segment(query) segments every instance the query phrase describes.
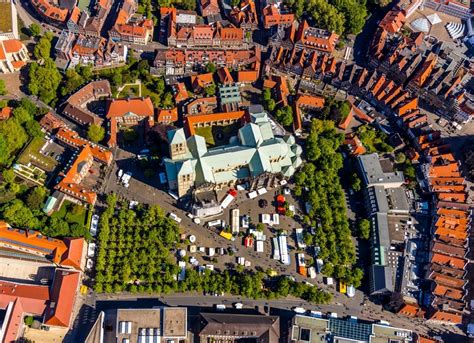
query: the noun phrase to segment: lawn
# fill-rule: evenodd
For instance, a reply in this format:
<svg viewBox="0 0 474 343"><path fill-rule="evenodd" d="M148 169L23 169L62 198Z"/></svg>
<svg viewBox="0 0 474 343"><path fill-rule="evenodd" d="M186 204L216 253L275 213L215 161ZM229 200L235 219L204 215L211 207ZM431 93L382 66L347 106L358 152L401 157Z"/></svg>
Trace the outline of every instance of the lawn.
<svg viewBox="0 0 474 343"><path fill-rule="evenodd" d="M210 126L206 127L195 128L195 134L200 136L204 137L208 146L215 146L215 143L214 138L212 132L212 127Z"/></svg>
<svg viewBox="0 0 474 343"><path fill-rule="evenodd" d="M0 17L0 33L9 32L11 29L12 25L11 6L12 6L9 1L7 2L0 2L0 13L2 14Z"/></svg>
<svg viewBox="0 0 474 343"><path fill-rule="evenodd" d="M58 162L54 158L41 154L40 150L46 142L45 138L38 137L34 137L18 158L18 162L24 165L28 165L29 162L48 172L53 171Z"/></svg>
<svg viewBox="0 0 474 343"><path fill-rule="evenodd" d="M117 98L137 97L140 96L140 86L138 85L126 85L122 90L117 96Z"/></svg>
<svg viewBox="0 0 474 343"><path fill-rule="evenodd" d="M223 145L228 144L231 137L237 135L238 130L241 126L240 123L235 123L230 125L222 126L212 126L197 128L195 130L195 134L199 135L204 137L208 146L211 147Z"/></svg>
<svg viewBox="0 0 474 343"><path fill-rule="evenodd" d="M87 213L88 211L87 209L79 205L77 205L69 201L65 200L59 210L51 215L52 217L64 220L70 224L76 223L85 226L88 219ZM77 211L72 211L74 207Z"/></svg>

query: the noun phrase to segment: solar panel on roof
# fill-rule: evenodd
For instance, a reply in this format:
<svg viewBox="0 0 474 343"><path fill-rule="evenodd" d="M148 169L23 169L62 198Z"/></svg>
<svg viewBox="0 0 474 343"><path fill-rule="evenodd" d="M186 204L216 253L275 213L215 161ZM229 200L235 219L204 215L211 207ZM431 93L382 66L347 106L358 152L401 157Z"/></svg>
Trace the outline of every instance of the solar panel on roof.
<svg viewBox="0 0 474 343"><path fill-rule="evenodd" d="M372 325L364 323L358 322L349 321L340 319L330 318L329 321L329 327L334 336L356 340L367 341L372 333Z"/></svg>

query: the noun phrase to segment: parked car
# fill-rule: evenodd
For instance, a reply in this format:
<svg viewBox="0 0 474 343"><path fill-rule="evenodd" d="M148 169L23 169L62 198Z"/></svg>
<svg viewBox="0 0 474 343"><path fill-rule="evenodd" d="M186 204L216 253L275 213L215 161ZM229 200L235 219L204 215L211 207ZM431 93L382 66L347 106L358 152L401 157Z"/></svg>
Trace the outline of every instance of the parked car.
<svg viewBox="0 0 474 343"><path fill-rule="evenodd" d="M179 223L183 220L174 213L170 212L168 216L170 217L168 218L170 218L176 222Z"/></svg>

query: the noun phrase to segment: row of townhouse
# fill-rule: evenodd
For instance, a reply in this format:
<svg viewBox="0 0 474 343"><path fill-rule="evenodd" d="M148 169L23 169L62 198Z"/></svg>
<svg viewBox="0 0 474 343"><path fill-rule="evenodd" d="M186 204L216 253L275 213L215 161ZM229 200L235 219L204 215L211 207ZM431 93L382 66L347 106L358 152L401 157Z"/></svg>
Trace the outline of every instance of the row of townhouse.
<svg viewBox="0 0 474 343"><path fill-rule="evenodd" d="M145 45L153 39L154 27L153 19L149 18L136 17L135 13L138 7L138 4L136 0L124 0L121 7L118 12L115 23L110 31L108 32L111 39L115 42L121 42L141 45Z"/></svg>
<svg viewBox="0 0 474 343"><path fill-rule="evenodd" d="M63 69L69 68L73 68L78 65L91 65L95 68L108 68L123 65L126 61L128 50L127 46L120 43L114 43L111 39L107 40L105 38L93 36L78 35L67 30L63 30L55 46L56 60L57 64L62 66Z"/></svg>
<svg viewBox="0 0 474 343"><path fill-rule="evenodd" d="M369 49L369 66L386 74L391 79L400 84L404 84L410 90L423 96L423 101L438 109L439 114L444 114L452 118L456 123L465 124L471 121L474 116L472 101L472 94L469 94L469 85L472 81L473 77L471 72L472 62L447 47L441 42L433 43L430 38L421 32L413 33L409 37L398 34L405 21L399 22L394 12L404 14L403 10L395 7L381 22ZM447 4L453 4L449 0Z"/></svg>
<svg viewBox="0 0 474 343"><path fill-rule="evenodd" d="M160 19L161 23L160 30L160 40L169 47L186 48L202 47L215 48L226 48L243 49L247 48L247 40L244 34L244 30L233 25L223 26L221 22L217 22L213 25L205 24L198 24L196 18L195 12L189 11L179 11L174 8L160 8Z"/></svg>
<svg viewBox="0 0 474 343"><path fill-rule="evenodd" d="M225 67L235 69L238 76L234 79L240 83L256 82L259 76L261 60L260 49L256 46L248 50L220 50L206 49L202 50L190 49L179 49L159 50L153 62L154 73L168 75L183 75L190 74L195 70L203 67L210 63L218 67Z"/></svg>
<svg viewBox="0 0 474 343"><path fill-rule="evenodd" d="M449 145L444 142L439 131L433 131L428 124L426 116L420 113L417 97L411 97L400 103L392 112L399 124L413 141L417 150L409 156L418 161L421 157L427 162L421 165L424 178L421 183L424 188L433 198L434 211L433 215L432 238L429 249L429 254L425 277L430 283L430 288L420 302L426 310L426 316L428 320L437 323L459 325L463 323L463 315L466 308L465 299L469 276L466 269L469 259L469 235L471 211L468 201L468 192L465 180L461 173L460 163L456 159L452 153ZM406 306L400 310L402 314L413 316L417 315L417 311L407 311Z"/></svg>

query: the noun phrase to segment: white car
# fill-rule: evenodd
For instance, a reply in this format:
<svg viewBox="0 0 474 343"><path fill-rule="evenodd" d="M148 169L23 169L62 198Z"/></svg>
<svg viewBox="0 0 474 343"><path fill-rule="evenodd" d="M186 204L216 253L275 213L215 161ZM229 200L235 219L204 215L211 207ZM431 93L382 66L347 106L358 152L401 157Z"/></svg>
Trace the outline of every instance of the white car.
<svg viewBox="0 0 474 343"><path fill-rule="evenodd" d="M91 220L90 231L91 235L95 237L96 236L99 222L99 216L97 214L93 214Z"/></svg>
<svg viewBox="0 0 474 343"><path fill-rule="evenodd" d="M285 187L283 191L285 195L290 195L291 193L291 192L290 188Z"/></svg>
<svg viewBox="0 0 474 343"><path fill-rule="evenodd" d="M180 223L182 219L175 214L171 212L170 212L168 216L173 220L178 223Z"/></svg>
<svg viewBox="0 0 474 343"><path fill-rule="evenodd" d="M295 313L302 314L306 313L306 310L304 308L300 307L293 307L292 309Z"/></svg>
<svg viewBox="0 0 474 343"><path fill-rule="evenodd" d="M234 303L234 307L237 309L242 309L243 308L243 304L241 303Z"/></svg>

